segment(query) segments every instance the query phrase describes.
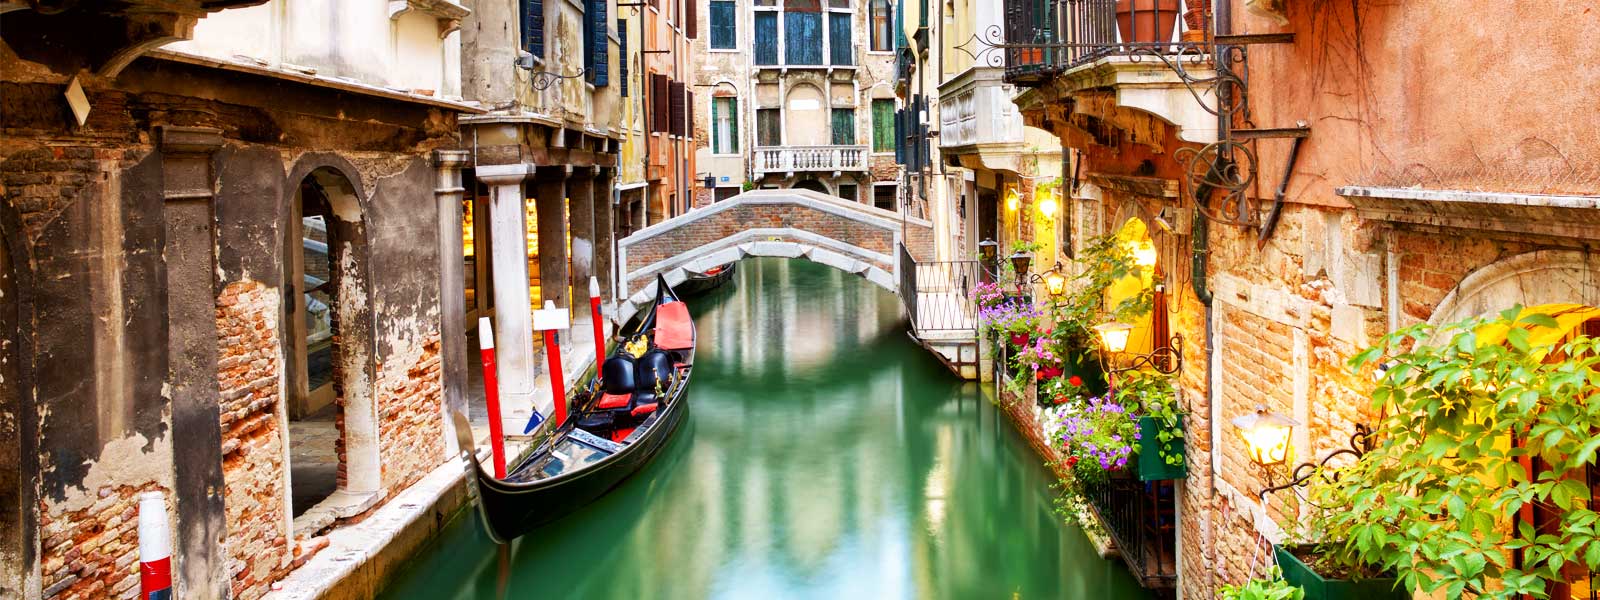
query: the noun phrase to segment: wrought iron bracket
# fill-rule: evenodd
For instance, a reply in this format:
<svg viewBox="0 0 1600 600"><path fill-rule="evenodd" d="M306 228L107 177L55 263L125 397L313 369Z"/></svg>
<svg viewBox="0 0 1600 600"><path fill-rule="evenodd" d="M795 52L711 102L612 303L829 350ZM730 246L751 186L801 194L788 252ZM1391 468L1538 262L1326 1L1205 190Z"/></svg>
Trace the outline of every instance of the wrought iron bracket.
<svg viewBox="0 0 1600 600"><path fill-rule="evenodd" d="M1374 432L1364 424L1356 424L1356 431L1349 437L1349 448L1339 449L1329 454L1319 461L1299 464L1290 471L1290 479L1283 484L1273 485L1271 481L1271 472L1268 468L1268 487L1263 488L1257 495L1264 505L1267 494L1298 487L1305 487L1310 484L1312 478L1323 472L1323 468L1334 459L1341 456L1349 456L1359 459L1374 448ZM1333 482L1338 481L1338 473L1323 474L1324 481Z"/></svg>
<svg viewBox="0 0 1600 600"><path fill-rule="evenodd" d="M1174 334L1163 347L1155 348L1151 353L1135 355L1126 366L1109 368L1107 372L1115 374L1140 369L1148 368L1164 375L1171 375L1181 370L1183 363L1183 337L1179 334Z"/></svg>
<svg viewBox="0 0 1600 600"><path fill-rule="evenodd" d="M546 90L559 81L580 78L584 76L586 72L587 68L580 68L575 74L567 75L549 71L535 71L531 72L531 84L534 89L542 91Z"/></svg>

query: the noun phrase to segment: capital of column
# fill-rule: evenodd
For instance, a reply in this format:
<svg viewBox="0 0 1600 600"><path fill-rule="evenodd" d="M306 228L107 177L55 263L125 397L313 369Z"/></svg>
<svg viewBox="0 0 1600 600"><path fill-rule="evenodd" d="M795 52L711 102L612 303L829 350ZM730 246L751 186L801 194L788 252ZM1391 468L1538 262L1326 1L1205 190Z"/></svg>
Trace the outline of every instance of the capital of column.
<svg viewBox="0 0 1600 600"><path fill-rule="evenodd" d="M463 167L469 162L471 153L465 150L435 150L433 156L436 168L443 169L458 169Z"/></svg>
<svg viewBox="0 0 1600 600"><path fill-rule="evenodd" d="M155 128L162 152L171 155L208 155L218 149L223 143L222 131L216 128L195 126L161 125Z"/></svg>
<svg viewBox="0 0 1600 600"><path fill-rule="evenodd" d="M525 163L516 163L501 165L481 165L475 168L475 173L478 180L488 185L511 185L520 183L533 175L535 168L533 164Z"/></svg>

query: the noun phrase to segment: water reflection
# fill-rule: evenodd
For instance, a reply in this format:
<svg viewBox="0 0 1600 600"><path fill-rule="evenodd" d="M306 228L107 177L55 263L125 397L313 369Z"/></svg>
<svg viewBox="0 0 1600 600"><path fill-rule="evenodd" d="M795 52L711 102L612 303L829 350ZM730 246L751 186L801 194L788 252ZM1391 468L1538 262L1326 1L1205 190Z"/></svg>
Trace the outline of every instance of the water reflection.
<svg viewBox="0 0 1600 600"><path fill-rule="evenodd" d="M976 386L956 380L906 338L896 298L857 277L807 262L766 259L742 262L736 284L692 303L702 335L688 421L655 464L589 508L527 536L500 552L478 529L476 515L449 528L441 544L389 590L394 598L995 598L1143 598L1120 565L1097 558L1081 534L1052 514L1046 472Z"/></svg>

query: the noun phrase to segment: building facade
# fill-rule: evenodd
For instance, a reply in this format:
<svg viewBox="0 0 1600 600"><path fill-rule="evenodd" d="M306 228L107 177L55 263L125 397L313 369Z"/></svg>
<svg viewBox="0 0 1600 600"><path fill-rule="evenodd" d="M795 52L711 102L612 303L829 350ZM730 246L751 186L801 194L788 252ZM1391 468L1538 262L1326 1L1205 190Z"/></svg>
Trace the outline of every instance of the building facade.
<svg viewBox="0 0 1600 600"><path fill-rule="evenodd" d="M700 186L696 203L702 205L752 189L802 188L899 211L901 175L895 160L895 36L893 3L883 0L710 0L699 18L701 35L694 41L693 84L700 93L694 107Z"/></svg>
<svg viewBox="0 0 1600 600"><path fill-rule="evenodd" d="M326 543L326 533L372 510L458 453L446 411L461 406L463 393L442 375L452 338L443 315L449 288L436 277L451 246L441 232L459 229L450 210L459 200L458 115L482 112L459 98L459 24L469 11L454 2L363 2L135 2L46 10L4 2L0 163L0 275L0 390L5 469L0 594L9 598L130 598L140 585L136 506L142 493L158 492L170 519L177 596L200 598L255 598Z"/></svg>
<svg viewBox="0 0 1600 600"><path fill-rule="evenodd" d="M1288 490L1264 495L1271 474L1250 460L1230 421L1262 407L1299 421L1291 441L1295 462L1316 461L1347 445L1358 426L1374 424L1371 374L1353 373L1346 362L1390 330L1421 322L1440 324L1520 306L1600 303L1594 223L1600 222L1600 155L1585 136L1600 127L1589 105L1600 92L1600 74L1567 68L1600 60L1588 38L1600 33L1600 24L1582 2L1541 5L1539 20L1526 19L1510 4L1463 12L1452 2L1413 2L1397 5L1212 1L1176 3L1163 15L1114 14L1110 3L1058 2L1052 11L1020 0L1006 2L1005 33L1030 33L1036 43L1003 47L1005 81L1027 88L1015 100L1029 125L1053 132L1072 159L1064 183L1063 225L1053 240L1064 260L1103 234L1146 249L1166 305L1134 329L1145 332L1144 351L1176 344L1148 333L1165 330L1182 340L1183 359L1175 381L1183 412L1188 473L1172 487L1172 526L1157 543L1176 550L1163 561L1127 560L1141 580L1189 598L1213 598L1220 586L1262 575L1271 544L1286 540L1312 509ZM1531 45L1504 45L1492 61L1433 59L1475 54L1489 38L1530 40L1565 53L1560 61L1547 61ZM1547 589L1553 598L1592 597L1593 575L1568 568L1569 583Z"/></svg>

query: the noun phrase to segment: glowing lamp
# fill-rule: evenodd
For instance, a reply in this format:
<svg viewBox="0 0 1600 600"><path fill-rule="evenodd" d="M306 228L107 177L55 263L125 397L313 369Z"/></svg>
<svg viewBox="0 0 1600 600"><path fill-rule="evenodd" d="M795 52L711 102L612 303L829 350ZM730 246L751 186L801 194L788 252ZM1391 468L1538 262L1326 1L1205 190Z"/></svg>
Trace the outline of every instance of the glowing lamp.
<svg viewBox="0 0 1600 600"><path fill-rule="evenodd" d="M1040 200L1038 206L1038 210L1044 217L1053 219L1058 209L1058 205L1054 194L1049 192L1039 192Z"/></svg>
<svg viewBox="0 0 1600 600"><path fill-rule="evenodd" d="M1048 294L1053 297L1059 297L1065 292L1066 278L1058 267L1049 272L1044 278L1044 283Z"/></svg>
<svg viewBox="0 0 1600 600"><path fill-rule="evenodd" d="M1135 263L1140 266L1149 267L1156 264L1157 256L1156 250L1152 243L1147 241L1134 244L1131 252Z"/></svg>
<svg viewBox="0 0 1600 600"><path fill-rule="evenodd" d="M1106 350L1112 353L1120 353L1125 351L1133 325L1114 321L1092 327L1098 335Z"/></svg>
<svg viewBox="0 0 1600 600"><path fill-rule="evenodd" d="M1015 211L1018 209L1020 202L1020 198L1018 194L1014 189L1007 192L1006 201L1006 206L1008 210Z"/></svg>
<svg viewBox="0 0 1600 600"><path fill-rule="evenodd" d="M1300 424L1294 419L1269 411L1263 405L1257 405L1255 412L1233 419L1232 423L1239 435L1246 443L1250 459L1257 464L1264 467L1284 464L1291 459L1290 439L1292 428Z"/></svg>

